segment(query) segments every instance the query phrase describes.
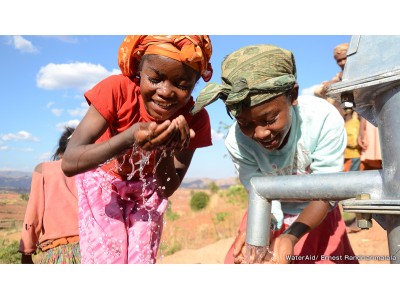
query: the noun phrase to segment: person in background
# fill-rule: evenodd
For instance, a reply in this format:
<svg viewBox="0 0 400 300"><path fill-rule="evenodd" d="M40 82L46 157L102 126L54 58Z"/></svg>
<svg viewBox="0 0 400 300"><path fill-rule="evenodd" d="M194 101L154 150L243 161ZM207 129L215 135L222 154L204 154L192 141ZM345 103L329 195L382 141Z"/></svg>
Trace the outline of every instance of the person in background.
<svg viewBox="0 0 400 300"><path fill-rule="evenodd" d="M341 71L336 74L331 80L323 82L315 89L314 94L315 96L326 99L330 103L336 107L345 120L345 125L347 136L347 141L348 141L344 155L344 171L359 171L360 169L361 146L359 142L360 123L362 118L355 112L353 107L342 108L338 102L333 99L328 97L326 93L329 87L333 84L341 81L342 79L343 73L347 58L348 43L343 43L338 45L334 48L333 55L334 58Z"/></svg>
<svg viewBox="0 0 400 300"><path fill-rule="evenodd" d="M62 158L70 138L74 131L72 127L66 127L59 140L58 147L52 158L53 161L40 163L35 168L33 174L29 199L25 214L20 242L19 251L22 254L21 259L21 263L26 264L33 264L32 255L36 254L38 247L42 253L39 263L44 264L76 264L80 263L79 239L78 232L78 206L77 191L74 177L69 178L65 176L61 168Z"/></svg>
<svg viewBox="0 0 400 300"><path fill-rule="evenodd" d="M335 106L344 118L345 112L344 110L337 101L327 96L327 91L329 87L333 84L341 81L342 79L344 69L347 59L347 55L348 43L342 43L335 47L333 52L333 56L338 66L340 67L341 71L336 74L331 80L322 82L314 91L314 95L321 98L326 99L330 103Z"/></svg>
<svg viewBox="0 0 400 300"><path fill-rule="evenodd" d="M79 210L80 246L83 263L155 263L163 226L163 216L168 204L168 199L179 187L189 167L196 148L211 146L211 128L208 114L205 108L193 116L190 112L194 104L191 94L197 81L201 78L208 82L212 75L210 60L212 52L211 39L206 35L136 35L125 37L118 51L118 61L122 74L109 76L84 94L90 106L88 111L78 126L67 148L63 161L62 168L67 176L76 175L79 197Z"/></svg>
<svg viewBox="0 0 400 300"><path fill-rule="evenodd" d="M361 165L360 170L373 170L382 169L382 161L380 143L379 136L379 132L378 128L363 118L360 125L359 139L358 141L362 148L361 157Z"/></svg>
<svg viewBox="0 0 400 300"><path fill-rule="evenodd" d="M329 81L324 82L314 91L314 95L323 98L336 107L343 117L345 121L345 127L347 135L347 143L344 155L344 172L353 171L361 171L361 154L362 146L360 138L361 122L366 121L361 117L360 117L353 107L342 108L338 102L331 98L327 97L326 93L328 88L333 84L341 81L347 58L348 43L343 43L336 46L333 52L333 56L337 64L341 70ZM345 213L346 223L348 233L356 233L361 230L356 223L356 215L353 213Z"/></svg>
<svg viewBox="0 0 400 300"><path fill-rule="evenodd" d="M292 52L273 45L255 45L242 48L228 55L222 63L221 85L214 83L208 84L200 93L196 101L197 110L221 98L230 114L234 116L236 121L229 130L225 144L242 183L248 190L251 178L258 176L273 175L277 176L290 175L315 174L329 172L340 172L343 168L343 155L346 144L346 136L343 119L336 109L324 100L313 96L298 96L299 86L297 82L295 59ZM346 256L355 257L347 235L345 225L336 201L317 201L283 202L272 200L272 213L277 225L270 247L275 254L265 256L264 263L358 263L357 259L346 260ZM245 242L247 217L247 211L242 220L238 235L226 256L225 263L255 262L245 260L246 254ZM295 260L290 259L293 254L298 256Z"/></svg>
<svg viewBox="0 0 400 300"><path fill-rule="evenodd" d="M349 171L360 171L361 153L361 147L359 143L360 122L360 118L358 116L357 112L353 111L353 109L346 109L344 117L345 122L345 126L347 137L347 143L346 148L344 154L344 171L348 172Z"/></svg>

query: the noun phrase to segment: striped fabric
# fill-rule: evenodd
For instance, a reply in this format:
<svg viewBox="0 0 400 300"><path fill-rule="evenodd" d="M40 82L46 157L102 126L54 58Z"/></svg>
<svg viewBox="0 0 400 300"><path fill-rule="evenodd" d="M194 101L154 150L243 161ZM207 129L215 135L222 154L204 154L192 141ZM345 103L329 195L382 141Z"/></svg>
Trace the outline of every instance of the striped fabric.
<svg viewBox="0 0 400 300"><path fill-rule="evenodd" d="M48 251L42 252L40 264L80 264L81 258L79 246L78 242L74 243L61 245L54 248L49 249Z"/></svg>

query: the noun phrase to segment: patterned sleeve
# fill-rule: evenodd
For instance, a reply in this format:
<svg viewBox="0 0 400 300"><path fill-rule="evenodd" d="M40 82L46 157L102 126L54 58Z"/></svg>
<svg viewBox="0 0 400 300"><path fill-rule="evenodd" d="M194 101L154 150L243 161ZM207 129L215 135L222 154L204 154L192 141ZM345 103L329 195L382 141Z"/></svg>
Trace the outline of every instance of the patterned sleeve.
<svg viewBox="0 0 400 300"><path fill-rule="evenodd" d="M42 174L34 170L32 177L31 188L29 199L26 210L23 225L19 249L19 252L26 254L31 254L36 252L37 246L42 228L43 215L44 211L44 179Z"/></svg>

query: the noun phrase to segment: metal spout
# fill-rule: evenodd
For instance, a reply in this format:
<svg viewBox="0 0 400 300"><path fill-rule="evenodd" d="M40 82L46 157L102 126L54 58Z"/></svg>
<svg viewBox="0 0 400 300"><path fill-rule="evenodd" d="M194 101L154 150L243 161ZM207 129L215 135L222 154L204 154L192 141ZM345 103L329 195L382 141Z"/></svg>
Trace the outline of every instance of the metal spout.
<svg viewBox="0 0 400 300"><path fill-rule="evenodd" d="M284 202L326 200L324 201L337 200L337 201L356 197L360 192L370 194L372 198L379 199L382 195L382 170L375 170L371 171L330 173L301 175L255 177L251 179L251 186L249 194L248 217L246 235L246 243L255 246L269 246L269 230L271 222L271 200L279 200Z"/></svg>

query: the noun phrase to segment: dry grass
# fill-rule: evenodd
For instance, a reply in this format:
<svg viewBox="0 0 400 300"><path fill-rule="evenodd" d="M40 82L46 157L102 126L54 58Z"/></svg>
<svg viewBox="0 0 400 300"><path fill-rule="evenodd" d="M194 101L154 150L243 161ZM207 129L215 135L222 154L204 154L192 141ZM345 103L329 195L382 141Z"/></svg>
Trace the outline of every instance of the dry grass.
<svg viewBox="0 0 400 300"><path fill-rule="evenodd" d="M167 215L165 221L160 250L160 255L168 255L173 253L182 249L197 249L216 242L221 239L229 238L235 236L238 227L244 212L244 206L237 203L231 203L227 197L225 192L221 191L218 193L210 195L210 202L206 208L200 211L195 212L191 210L189 204L192 191L187 189L180 189L170 198L172 214L180 216L174 220L169 220ZM211 194L209 191L204 190L204 192Z"/></svg>
<svg viewBox="0 0 400 300"><path fill-rule="evenodd" d="M26 200L21 200L18 193L0 193L0 238L11 240L19 240L27 202Z"/></svg>

